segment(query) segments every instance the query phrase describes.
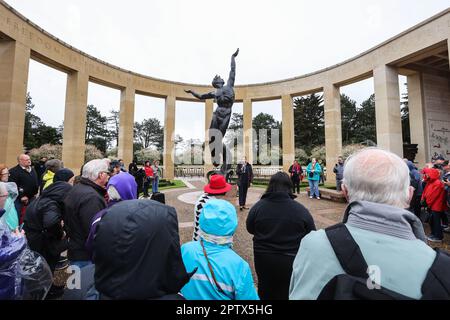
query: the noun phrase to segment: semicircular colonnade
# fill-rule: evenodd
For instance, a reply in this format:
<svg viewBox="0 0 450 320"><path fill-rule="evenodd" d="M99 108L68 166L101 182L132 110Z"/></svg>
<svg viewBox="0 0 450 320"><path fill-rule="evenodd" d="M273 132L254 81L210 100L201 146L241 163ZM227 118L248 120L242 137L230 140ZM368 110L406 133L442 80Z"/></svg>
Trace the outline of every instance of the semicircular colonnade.
<svg viewBox="0 0 450 320"><path fill-rule="evenodd" d="M283 169L287 170L295 156L294 136L293 97L323 91L325 114L325 130L327 169L330 173L336 160L342 151L340 87L365 79L373 77L376 101L376 126L378 146L403 156L398 74L408 76L411 135L412 142L419 145L418 161L422 165L429 156L423 88L423 73L432 74L449 79L450 8L367 51L349 60L313 73L293 78L272 82L235 86L236 100L243 103L244 154L252 161L252 102L277 99L281 99L282 111ZM3 115L0 119L0 163L15 165L17 155L22 152L28 70L30 58L67 73L66 99L65 104L62 159L66 167L79 170L84 160L85 130L88 86L89 81L121 90L118 156L128 163L133 159L133 131L135 94L165 98L164 147L165 178L173 179L174 163L173 159L175 122L175 106L177 100L196 101L183 90L188 88L202 92L212 90L210 86L169 81L150 77L129 71L100 60L76 49L53 36L24 17L5 2L0 0L0 104ZM209 126L213 112L213 101L207 100L205 104L205 131ZM437 68L419 63L430 57L441 57L444 68Z"/></svg>

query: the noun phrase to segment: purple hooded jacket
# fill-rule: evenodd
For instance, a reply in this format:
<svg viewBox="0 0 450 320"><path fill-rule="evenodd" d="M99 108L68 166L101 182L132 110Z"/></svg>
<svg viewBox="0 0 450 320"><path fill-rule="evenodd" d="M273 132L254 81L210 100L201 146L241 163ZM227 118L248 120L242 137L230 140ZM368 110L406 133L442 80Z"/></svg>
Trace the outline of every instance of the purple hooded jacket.
<svg viewBox="0 0 450 320"><path fill-rule="evenodd" d="M126 172L122 172L117 174L110 178L109 183L108 181L107 190L110 186L114 186L120 196L121 200L110 200L107 205L107 208L100 211L93 217L91 224L89 235L85 245L87 250L92 258L93 241L97 228L98 223L106 213L108 208L121 201L137 199L137 185L134 177Z"/></svg>

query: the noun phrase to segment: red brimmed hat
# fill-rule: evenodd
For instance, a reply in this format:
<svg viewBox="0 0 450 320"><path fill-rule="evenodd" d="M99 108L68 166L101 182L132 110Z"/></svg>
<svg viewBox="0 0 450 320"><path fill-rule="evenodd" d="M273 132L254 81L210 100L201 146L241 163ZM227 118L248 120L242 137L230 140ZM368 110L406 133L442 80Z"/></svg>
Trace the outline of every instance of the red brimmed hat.
<svg viewBox="0 0 450 320"><path fill-rule="evenodd" d="M204 187L204 191L210 194L222 194L227 192L232 189L231 188L232 186L225 181L225 177L219 174L215 174L210 177L210 183L208 184Z"/></svg>

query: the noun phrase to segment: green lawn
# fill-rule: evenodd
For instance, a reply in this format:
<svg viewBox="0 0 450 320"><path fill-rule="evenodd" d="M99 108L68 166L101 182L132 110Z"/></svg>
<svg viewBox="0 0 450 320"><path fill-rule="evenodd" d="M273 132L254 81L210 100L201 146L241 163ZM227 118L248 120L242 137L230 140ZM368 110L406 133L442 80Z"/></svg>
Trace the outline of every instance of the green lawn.
<svg viewBox="0 0 450 320"><path fill-rule="evenodd" d="M268 185L268 181L267 183L259 182L259 181L257 182L252 184L253 187L262 188L266 189ZM322 185L322 184L318 186L321 188L336 190L336 186L333 184L328 184ZM308 183L309 182L303 182L300 184L300 188L305 188L309 186Z"/></svg>
<svg viewBox="0 0 450 320"><path fill-rule="evenodd" d="M159 191L162 191L172 189L180 188L184 188L187 186L180 180L169 180L171 181L165 180L161 180L160 183L159 187ZM150 184L149 193L151 193L152 189ZM140 193L139 197L143 196L143 193Z"/></svg>
<svg viewBox="0 0 450 320"><path fill-rule="evenodd" d="M171 179L170 184L162 186L159 187L159 190L165 190L177 188L182 188L187 186L180 180L172 180Z"/></svg>

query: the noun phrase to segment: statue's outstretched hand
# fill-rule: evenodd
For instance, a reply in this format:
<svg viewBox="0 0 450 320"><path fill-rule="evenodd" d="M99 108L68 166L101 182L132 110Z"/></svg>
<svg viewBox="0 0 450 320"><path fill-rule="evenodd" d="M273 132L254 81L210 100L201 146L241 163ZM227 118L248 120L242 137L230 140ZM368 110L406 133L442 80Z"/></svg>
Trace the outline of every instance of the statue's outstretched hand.
<svg viewBox="0 0 450 320"><path fill-rule="evenodd" d="M188 90L184 90L185 92L191 94L192 92L189 88Z"/></svg>
<svg viewBox="0 0 450 320"><path fill-rule="evenodd" d="M237 57L237 56L239 52L239 47L233 55L231 56L236 57Z"/></svg>

